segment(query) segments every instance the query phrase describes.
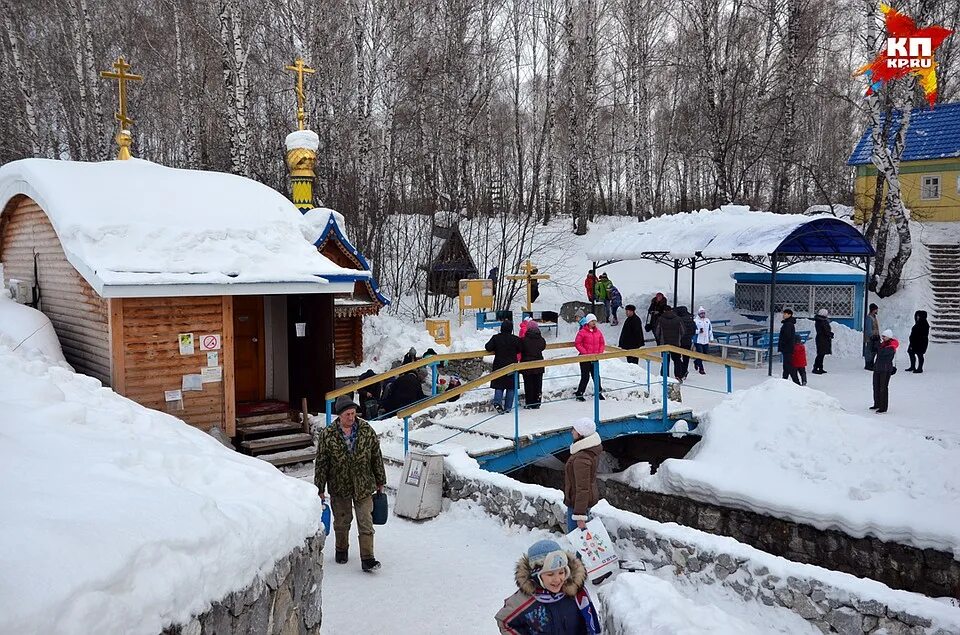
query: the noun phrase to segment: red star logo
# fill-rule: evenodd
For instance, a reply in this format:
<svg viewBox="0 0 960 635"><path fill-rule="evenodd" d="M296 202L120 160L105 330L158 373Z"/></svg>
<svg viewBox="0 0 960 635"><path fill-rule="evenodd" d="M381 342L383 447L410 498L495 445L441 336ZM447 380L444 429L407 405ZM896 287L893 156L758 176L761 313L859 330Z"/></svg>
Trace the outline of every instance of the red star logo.
<svg viewBox="0 0 960 635"><path fill-rule="evenodd" d="M919 29L913 19L882 3L880 7L885 16L885 23L888 36L885 46L872 62L859 68L855 75L866 74L869 83L866 94L871 95L886 82L913 74L918 76L920 85L932 108L937 97L936 63L933 58L933 53L953 31L933 25Z"/></svg>

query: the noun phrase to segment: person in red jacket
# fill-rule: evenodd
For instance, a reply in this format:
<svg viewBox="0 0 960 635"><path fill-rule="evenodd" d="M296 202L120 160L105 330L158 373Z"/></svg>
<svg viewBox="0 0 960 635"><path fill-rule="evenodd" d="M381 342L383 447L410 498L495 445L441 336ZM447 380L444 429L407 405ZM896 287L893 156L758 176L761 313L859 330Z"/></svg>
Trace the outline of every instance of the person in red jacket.
<svg viewBox="0 0 960 635"><path fill-rule="evenodd" d="M794 369L798 372L802 386L807 386L807 376L806 371L807 359L805 346L802 342L797 341L794 346L793 353L791 357L791 362Z"/></svg>
<svg viewBox="0 0 960 635"><path fill-rule="evenodd" d="M584 284L587 297L590 302L593 302L595 297L595 287L598 279L593 270L589 270L585 279Z"/></svg>
<svg viewBox="0 0 960 635"><path fill-rule="evenodd" d="M591 355L605 352L605 339L597 324L597 317L593 314L588 314L580 321L581 327L575 338L575 346L580 355ZM579 385L575 395L577 401L585 401L584 394L588 380L593 377L593 362L580 362L581 377ZM600 382L598 376L594 381L594 388L600 399L604 399Z"/></svg>

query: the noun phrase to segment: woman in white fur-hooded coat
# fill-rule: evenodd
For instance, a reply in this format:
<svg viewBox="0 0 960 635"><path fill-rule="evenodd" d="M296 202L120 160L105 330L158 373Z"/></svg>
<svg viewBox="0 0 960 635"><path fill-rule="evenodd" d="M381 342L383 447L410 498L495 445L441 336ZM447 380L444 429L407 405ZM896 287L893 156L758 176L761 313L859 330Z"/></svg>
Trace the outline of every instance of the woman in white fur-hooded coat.
<svg viewBox="0 0 960 635"><path fill-rule="evenodd" d="M572 434L574 442L570 447L570 455L565 466L564 491L564 502L567 507L568 532L578 527L583 529L589 517L590 510L600 500L596 477L599 460L603 450L601 441L593 419L583 418L573 424Z"/></svg>

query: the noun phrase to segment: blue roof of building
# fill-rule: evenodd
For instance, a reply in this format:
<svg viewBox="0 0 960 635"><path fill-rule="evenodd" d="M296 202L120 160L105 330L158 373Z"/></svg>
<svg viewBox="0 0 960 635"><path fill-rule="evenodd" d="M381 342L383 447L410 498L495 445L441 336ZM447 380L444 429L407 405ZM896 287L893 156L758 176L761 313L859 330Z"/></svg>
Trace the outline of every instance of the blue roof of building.
<svg viewBox="0 0 960 635"><path fill-rule="evenodd" d="M906 144L901 161L912 161L960 157L960 103L937 104L934 109L915 109L911 111L910 124L907 133ZM870 164L871 146L871 130L869 126L846 163L850 165ZM898 127L901 116L899 111L894 113L888 142L891 148L895 138L894 132Z"/></svg>

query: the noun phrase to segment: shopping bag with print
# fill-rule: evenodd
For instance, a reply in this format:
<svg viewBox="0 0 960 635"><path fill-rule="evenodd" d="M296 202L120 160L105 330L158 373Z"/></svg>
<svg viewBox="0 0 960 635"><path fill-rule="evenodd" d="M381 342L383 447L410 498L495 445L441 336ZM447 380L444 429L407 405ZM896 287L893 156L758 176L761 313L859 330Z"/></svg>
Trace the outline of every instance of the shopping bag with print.
<svg viewBox="0 0 960 635"><path fill-rule="evenodd" d="M568 538L573 546L580 555L587 572L587 576L591 581L596 582L619 568L619 559L612 541L602 522L598 517L587 522L584 530L576 528L568 534Z"/></svg>

